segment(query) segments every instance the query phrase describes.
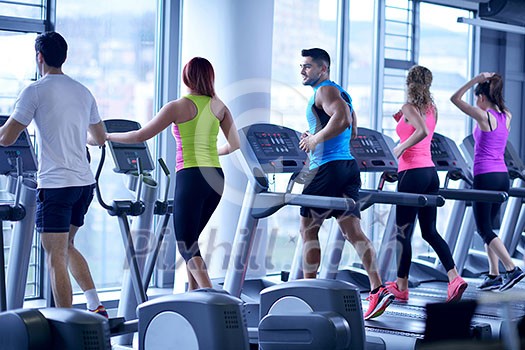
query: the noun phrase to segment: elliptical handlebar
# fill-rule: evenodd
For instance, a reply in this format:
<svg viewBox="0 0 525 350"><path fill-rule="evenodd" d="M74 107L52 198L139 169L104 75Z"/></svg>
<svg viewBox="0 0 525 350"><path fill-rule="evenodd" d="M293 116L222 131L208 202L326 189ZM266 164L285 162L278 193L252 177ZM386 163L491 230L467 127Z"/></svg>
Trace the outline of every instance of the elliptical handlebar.
<svg viewBox="0 0 525 350"><path fill-rule="evenodd" d="M17 157L16 160L17 183L16 184L15 198L13 207L16 208L20 206L20 200L23 181L23 165L22 161L20 157Z"/></svg>
<svg viewBox="0 0 525 350"><path fill-rule="evenodd" d="M166 186L165 187L165 191L164 195L163 202L167 202L169 193L170 183L171 179L170 172L166 164L163 159L164 158L159 158L158 161L160 166L164 173L167 178Z"/></svg>
<svg viewBox="0 0 525 350"><path fill-rule="evenodd" d="M136 163L138 175L138 185L136 193L136 202L140 202L142 190L143 178L144 177L143 172L143 168L142 163L140 157L138 157L134 159L136 159Z"/></svg>
<svg viewBox="0 0 525 350"><path fill-rule="evenodd" d="M97 170L95 177L96 182L96 186L95 188L97 196L98 201L103 208L108 211L111 216L118 216L124 214L135 216L139 216L144 212L145 208L144 203L140 200L141 190L143 179L142 169L141 165L140 158L136 158L137 160L137 166L139 173L139 186L137 190L137 200L125 200L113 201L112 205L108 205L103 199L101 193L99 183L99 179L105 159L106 151L105 144L100 146L101 150L101 158Z"/></svg>
<svg viewBox="0 0 525 350"><path fill-rule="evenodd" d="M105 203L102 197L99 184L99 179L105 159L106 151L106 145L104 144L100 146L101 150L101 158L98 166L97 169L95 177L96 182L95 185L95 189L98 201L101 206L109 212L111 213L116 208Z"/></svg>

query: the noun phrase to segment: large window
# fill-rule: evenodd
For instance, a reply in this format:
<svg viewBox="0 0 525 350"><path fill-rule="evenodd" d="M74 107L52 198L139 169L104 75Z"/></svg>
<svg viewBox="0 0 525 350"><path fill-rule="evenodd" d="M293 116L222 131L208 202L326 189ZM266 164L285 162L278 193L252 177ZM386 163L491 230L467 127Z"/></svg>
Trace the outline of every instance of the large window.
<svg viewBox="0 0 525 350"><path fill-rule="evenodd" d="M372 94L374 64L374 27L373 23L374 13L374 1L361 1L351 0L350 4L349 19L350 17L349 32L349 37L346 45L349 57L349 63L344 72L347 76L348 86L346 87L353 100L353 105L357 114L358 126L370 128L371 124L371 119L375 117L371 115L372 105L373 101Z"/></svg>
<svg viewBox="0 0 525 350"><path fill-rule="evenodd" d="M307 102L312 93L312 88L308 86L302 86L300 73L301 49L317 47L325 49L330 55L332 60L331 79L337 79L338 62L337 51L338 47L337 0L280 0L274 2L274 20L271 97L271 104L272 113L270 123L286 126L302 132L307 129L307 124L305 114ZM299 208L292 206L286 206L268 219L269 247L267 255L271 262L267 265L269 274L273 271L289 270L299 234ZM290 174L277 174L272 184L272 190L281 191L285 190Z"/></svg>
<svg viewBox="0 0 525 350"><path fill-rule="evenodd" d="M419 64L425 66L433 72L433 80L431 91L438 110L438 122L435 131L452 139L459 145L470 132L467 128L467 117L450 102L451 95L462 85L467 81L470 75L471 59L470 51L472 38L471 27L456 22L457 17L471 17L472 13L468 11L425 3L421 3L420 7L419 58ZM447 219L450 215L453 205L453 201L447 201L444 207L438 210L437 227L439 233L444 234L448 223ZM415 253L431 252L432 250L423 239L416 239L414 246ZM441 185L443 187L446 173L440 174ZM458 186L456 182L451 182L450 187Z"/></svg>
<svg viewBox="0 0 525 350"><path fill-rule="evenodd" d="M98 103L99 111L103 119L129 119L137 121L144 125L153 115L155 49L156 11L157 1L137 0L130 3L124 0L114 1L97 0L85 2L74 0L62 0L57 2L56 28L65 38L69 44L68 58L63 68L65 73L85 84L90 89ZM116 217L110 217L105 210L101 208L95 200L90 209L86 218L86 222L77 235L76 243L90 264L97 288L120 288L125 258L125 253ZM135 198L127 188L125 175L117 174L112 171L113 164L108 151L108 158L100 178L100 185L106 202L114 199ZM100 152L95 148L91 148L92 160L92 170L95 171L99 161Z"/></svg>
<svg viewBox="0 0 525 350"><path fill-rule="evenodd" d="M270 122L302 131L307 129L305 114L307 102L312 93L311 87L302 86L300 73L301 49L319 47L328 51L332 59L331 79L344 85L351 95L358 115L359 127L377 127L394 137L391 114L399 108L404 100L405 71L415 62L429 67L434 73L433 94L439 110L440 119L437 130L459 142L466 135L466 119L447 99L470 75L471 27L454 22L457 17L471 17L471 12L410 0L385 0L384 52L385 68L378 71L373 62L377 51L374 23L376 1L346 0L275 0L274 17ZM91 1L59 0L56 4L56 30L64 35L69 45L68 58L64 66L64 72L87 86L96 98L102 119L122 118L138 121L143 125L154 116L156 7L159 1L145 0L95 0ZM47 0L19 0L15 1L0 1L0 43L2 50L0 57L0 114L10 114L19 91L35 79L34 37L43 30ZM98 289L120 288L125 259L117 219L108 215L95 201L91 207L84 226L78 234L76 243L89 261ZM287 206L268 218L268 273L289 269L299 233L299 208ZM135 197L127 188L125 175L114 174L112 160L108 159L101 177L101 187L106 200ZM284 191L290 174L271 176L271 190ZM96 170L100 156L99 149L91 148L92 170ZM332 225L328 221L321 232L322 246ZM343 264L349 263L355 259L355 254L346 251ZM377 73L384 84L372 91ZM374 94L378 94L381 108L374 108ZM344 14L337 13L343 3L349 6ZM363 216L363 227L368 234L368 220ZM150 142L150 151L155 152L155 145ZM33 266L38 266L38 260L32 260ZM374 115L378 109L383 115ZM295 191L302 190L298 184Z"/></svg>
<svg viewBox="0 0 525 350"><path fill-rule="evenodd" d="M9 115L12 113L16 99L21 90L28 85L32 80L36 78L36 68L34 42L37 33L28 33L5 31L0 31L0 47L2 47L2 53L0 56L0 115Z"/></svg>
<svg viewBox="0 0 525 350"><path fill-rule="evenodd" d="M419 64L424 65L432 71L433 75L432 93L439 112L439 120L436 131L445 135L460 143L471 130L466 130L466 116L450 102L450 96L467 81L470 75L471 57L471 27L457 22L457 17L471 17L471 11L450 8L426 3L421 3L420 8L420 17Z"/></svg>
<svg viewBox="0 0 525 350"><path fill-rule="evenodd" d="M5 16L20 18L39 20L44 18L44 13L45 9L44 4L44 0L5 0L0 2L0 15Z"/></svg>
<svg viewBox="0 0 525 350"><path fill-rule="evenodd" d="M0 13L2 17L0 21L0 46L2 50L0 57L0 115L10 115L13 111L16 99L21 90L31 83L36 77L36 68L34 43L37 33L44 29L44 8L42 0L35 0L31 1L3 1L0 5ZM41 260L38 237L35 233L31 250L31 256L29 264L25 297L30 298L40 297L40 264ZM4 240L2 244L4 251L6 264L11 250L11 235L15 224L6 221L2 223L4 232ZM1 191L5 192L6 186L6 179L2 176L0 180ZM6 193L1 193L4 199L9 197ZM29 132L34 134L31 126Z"/></svg>

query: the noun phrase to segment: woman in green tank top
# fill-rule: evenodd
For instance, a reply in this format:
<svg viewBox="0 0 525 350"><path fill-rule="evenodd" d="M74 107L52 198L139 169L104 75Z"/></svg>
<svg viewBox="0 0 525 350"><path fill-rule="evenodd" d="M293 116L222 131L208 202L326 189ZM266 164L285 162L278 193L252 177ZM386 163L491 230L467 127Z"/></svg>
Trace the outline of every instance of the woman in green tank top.
<svg viewBox="0 0 525 350"><path fill-rule="evenodd" d="M185 260L188 276L188 290L212 286L206 267L198 246L198 238L215 210L221 198L224 186L224 178L218 156L228 154L239 148L240 143L239 136L229 109L215 94L214 85L214 71L210 62L204 58L194 57L183 68L183 82L188 88L190 94L165 104L154 118L141 129L124 133L107 133L107 140L122 143L134 143L143 142L150 139L172 125L172 133L177 143L176 170L176 185L174 199L174 225L178 249ZM227 143L217 148L217 137L220 129L224 133Z"/></svg>

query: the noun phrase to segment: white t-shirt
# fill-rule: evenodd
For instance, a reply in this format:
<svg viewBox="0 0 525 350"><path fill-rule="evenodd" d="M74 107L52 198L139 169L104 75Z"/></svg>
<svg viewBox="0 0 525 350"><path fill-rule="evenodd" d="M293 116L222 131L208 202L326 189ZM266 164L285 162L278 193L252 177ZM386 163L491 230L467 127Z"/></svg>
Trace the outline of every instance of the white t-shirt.
<svg viewBox="0 0 525 350"><path fill-rule="evenodd" d="M86 155L87 132L90 124L95 124L101 121L95 99L85 86L64 74L48 74L41 79L25 88L18 97L12 117L20 123L27 126L33 119L37 129L38 157L39 161L37 178L38 188L60 188L76 186L84 186L96 183Z"/></svg>

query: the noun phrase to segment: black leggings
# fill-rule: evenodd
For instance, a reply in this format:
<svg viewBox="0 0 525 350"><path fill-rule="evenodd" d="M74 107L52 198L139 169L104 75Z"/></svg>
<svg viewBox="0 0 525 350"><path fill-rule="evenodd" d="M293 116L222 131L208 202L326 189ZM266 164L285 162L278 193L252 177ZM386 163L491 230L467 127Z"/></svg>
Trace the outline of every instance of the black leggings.
<svg viewBox="0 0 525 350"><path fill-rule="evenodd" d="M500 210L501 203L473 202L473 212L478 232L485 244L489 244L497 236L493 231L493 223ZM474 178L473 188L481 190L503 191L508 192L510 185L510 181L508 172L491 172L493 173L488 173L476 175Z"/></svg>
<svg viewBox="0 0 525 350"><path fill-rule="evenodd" d="M397 256L399 260L397 277L402 278L408 278L412 256L411 240L413 235L416 216L417 215L423 239L428 242L437 254L447 272L455 266L451 252L447 244L437 231L436 226L437 207L417 207L397 205L396 210L397 240L399 242L397 246ZM426 167L406 170L398 173L398 192L425 194L438 194L439 188L439 178L434 167Z"/></svg>
<svg viewBox="0 0 525 350"><path fill-rule="evenodd" d="M200 235L219 203L224 189L224 175L221 168L205 167L199 168L189 168L180 170L176 174L176 181L173 212L173 218L175 233L177 241L177 246L182 257L187 261L196 256L201 256L198 244L198 239Z"/></svg>

